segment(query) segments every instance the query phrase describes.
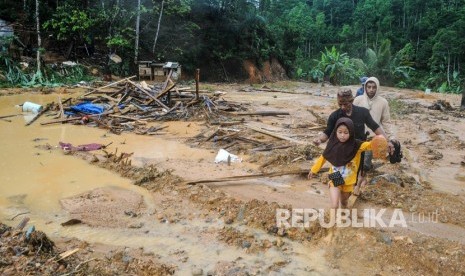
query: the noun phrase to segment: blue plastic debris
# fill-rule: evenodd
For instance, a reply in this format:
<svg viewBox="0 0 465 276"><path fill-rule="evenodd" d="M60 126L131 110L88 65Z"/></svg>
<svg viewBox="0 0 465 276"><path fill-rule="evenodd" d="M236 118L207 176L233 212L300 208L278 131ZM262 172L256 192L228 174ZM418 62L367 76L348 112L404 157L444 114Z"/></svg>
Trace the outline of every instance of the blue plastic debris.
<svg viewBox="0 0 465 276"><path fill-rule="evenodd" d="M26 232L26 240L29 240L30 237L33 231L34 233L35 229L35 226L33 225L31 226L30 226Z"/></svg>

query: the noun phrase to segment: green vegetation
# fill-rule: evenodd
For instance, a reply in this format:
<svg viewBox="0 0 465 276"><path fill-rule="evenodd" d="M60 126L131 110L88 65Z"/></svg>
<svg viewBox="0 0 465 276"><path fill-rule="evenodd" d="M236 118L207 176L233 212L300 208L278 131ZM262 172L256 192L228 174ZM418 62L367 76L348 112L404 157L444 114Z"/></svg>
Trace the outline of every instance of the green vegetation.
<svg viewBox="0 0 465 276"><path fill-rule="evenodd" d="M103 58L114 53L121 57L124 63L110 68L120 74L133 74L136 68L133 60L178 61L183 65L183 72L192 74L195 68L201 68L203 81L230 81L247 79L242 67L244 59L250 60L259 67L273 58L279 60L290 78L312 81L328 81L334 84L356 84L360 75L377 76L383 85L423 89L429 88L435 91L458 93L463 90L465 53L462 49L465 44L465 0L363 0L357 1L333 0L142 0L140 9L130 0L72 1L48 1L38 0L42 16L41 27L47 51L59 51L68 58L78 60L83 54L78 50L85 48L84 56L98 54ZM5 19L18 22L33 33L35 1L25 0L12 5L0 2ZM19 81L18 70L8 73L1 73ZM30 49L36 47L33 35L29 35L28 41ZM135 30L136 25L140 26L137 36ZM11 66L3 65L2 70Z"/></svg>
<svg viewBox="0 0 465 276"><path fill-rule="evenodd" d="M68 84L75 84L81 81L90 81L93 79L82 65L67 66L63 66L60 68L53 68L49 65L43 68L43 72L37 72L30 65L26 68L22 68L23 66L10 58L10 57L0 54L0 71L3 75L0 83L0 87L24 87L47 86L51 87L54 86L58 86Z"/></svg>

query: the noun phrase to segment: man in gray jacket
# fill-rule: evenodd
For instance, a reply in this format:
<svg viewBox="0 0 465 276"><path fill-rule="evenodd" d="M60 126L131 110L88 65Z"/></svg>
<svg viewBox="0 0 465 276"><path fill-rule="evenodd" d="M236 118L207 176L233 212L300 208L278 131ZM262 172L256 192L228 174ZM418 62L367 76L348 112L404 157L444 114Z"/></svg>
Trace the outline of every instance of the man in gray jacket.
<svg viewBox="0 0 465 276"><path fill-rule="evenodd" d="M376 77L371 77L366 80L364 87L365 93L362 95L355 98L353 104L357 106L364 107L368 109L373 120L382 127L386 134L386 138L389 140L394 140L390 118L390 110L388 102L385 98L379 95L380 86L379 81ZM369 152L365 152L364 165L364 170L370 170L372 167L372 152L368 151ZM366 130L369 134L369 136L374 136L374 134L367 126ZM394 147L390 142L389 147ZM394 150L391 148L390 152Z"/></svg>

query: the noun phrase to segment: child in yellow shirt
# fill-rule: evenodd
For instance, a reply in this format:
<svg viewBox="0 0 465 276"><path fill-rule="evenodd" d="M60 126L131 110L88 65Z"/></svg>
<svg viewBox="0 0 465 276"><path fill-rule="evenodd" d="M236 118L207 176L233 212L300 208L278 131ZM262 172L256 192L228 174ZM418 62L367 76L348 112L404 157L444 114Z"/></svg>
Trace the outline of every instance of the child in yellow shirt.
<svg viewBox="0 0 465 276"><path fill-rule="evenodd" d="M319 171L327 160L331 165L329 169L329 186L330 192L331 208L339 208L339 202L342 208L347 208L347 201L357 182L357 177L360 165L361 154L363 151L372 150L372 146L371 142L362 142L355 139L355 130L353 122L350 118L343 117L337 120L335 127L329 138L327 145L323 153L315 162L308 175L309 179L314 177Z"/></svg>

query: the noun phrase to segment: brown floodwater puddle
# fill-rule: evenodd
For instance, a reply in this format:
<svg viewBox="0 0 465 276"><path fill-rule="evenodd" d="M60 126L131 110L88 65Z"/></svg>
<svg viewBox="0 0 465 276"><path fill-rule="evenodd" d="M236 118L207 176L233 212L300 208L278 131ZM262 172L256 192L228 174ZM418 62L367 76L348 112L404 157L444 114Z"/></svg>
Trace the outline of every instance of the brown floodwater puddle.
<svg viewBox="0 0 465 276"><path fill-rule="evenodd" d="M0 115L21 114L20 116L8 118L11 122L0 120L0 181L0 221L14 227L24 215L30 218L29 225L33 225L52 238L56 237L75 238L89 242L143 249L159 256L162 262L175 263L178 267L177 273L190 275L193 264L206 270L213 269L215 264L221 261L236 262L247 267L265 267L275 263L289 263L281 270L293 274L301 274L308 270L316 274L336 274L326 263L323 250L308 248L296 242L285 240L290 249L286 252L274 249L258 254L245 254L242 248L222 244L201 233L214 232L224 227L223 221L208 222L200 220L188 221L176 224L164 224L153 218L144 222L144 232L118 228L103 228L78 225L71 227L63 227L59 224L70 218L60 205L60 200L99 188L114 188L130 190L142 195L149 215L155 207L152 195L146 190L132 184L130 180L121 177L113 172L90 165L86 161L65 154L60 150L45 151L35 147L47 143L56 147L60 141L76 145L90 143L112 144L108 151L118 148L118 152L134 152L132 159L134 165L154 164L163 169L173 169L177 175L190 179L246 174L253 167L244 162L228 166L212 163L217 151L193 148L185 145L180 141L198 134L200 126L196 123L180 122L169 122L166 136L139 136L131 134L114 135L100 129L77 125L63 124L39 125L52 117L41 117L29 127L24 124L32 118L31 114L23 113L18 105L28 101L44 105L58 99L56 94L44 95L23 94L0 97ZM276 238L256 229L249 229L257 239L267 239L272 240ZM179 261L180 254L189 261Z"/></svg>

